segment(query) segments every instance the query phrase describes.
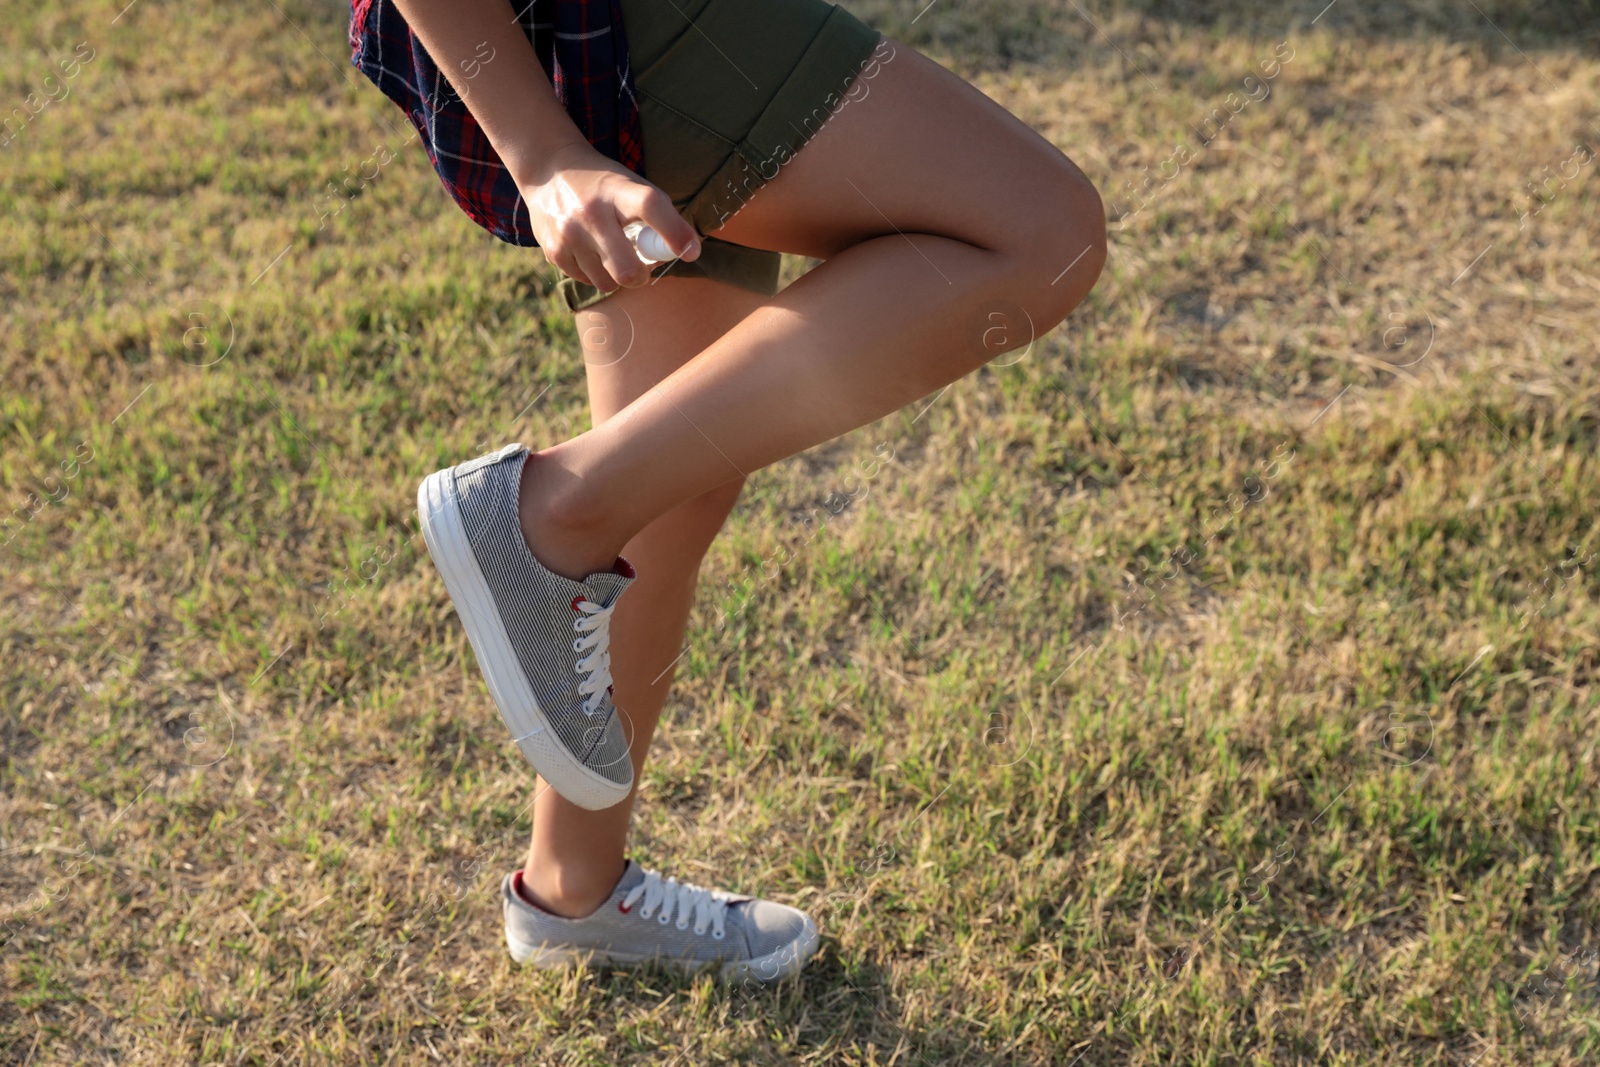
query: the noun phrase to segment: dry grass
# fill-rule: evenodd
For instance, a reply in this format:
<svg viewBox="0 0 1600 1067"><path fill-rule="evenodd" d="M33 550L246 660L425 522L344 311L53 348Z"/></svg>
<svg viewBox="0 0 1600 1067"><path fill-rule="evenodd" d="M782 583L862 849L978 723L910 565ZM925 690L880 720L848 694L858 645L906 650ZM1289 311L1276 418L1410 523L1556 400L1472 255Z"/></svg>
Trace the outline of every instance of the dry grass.
<svg viewBox="0 0 1600 1067"><path fill-rule="evenodd" d="M413 484L428 469L509 438L543 445L586 425L580 356L538 257L492 242L449 204L397 113L344 62L342 12L322 5L90 4L8 6L0 90L13 108L85 40L95 54L2 154L0 486L8 510L57 495L8 534L0 593L0 1058L13 1063L1069 1063L1584 1064L1600 1046L1596 993L1597 459L1595 167L1528 192L1600 136L1593 20L1582 5L1355 5L1262 8L1007 2L863 3L856 9L959 69L1077 158L1113 205L1113 252L1103 284L1065 328L921 405L760 474L707 564L693 635L645 790L637 853L654 862L814 908L827 940L802 981L755 994L657 974L541 974L514 969L503 951L495 887L525 843L528 775L504 737L440 582L410 531ZM1281 41L1294 58L1142 205L1133 193ZM811 537L795 520L854 475L892 448L863 499ZM396 157L319 231L322 189L381 145ZM778 547L794 556L770 582L755 576Z"/></svg>

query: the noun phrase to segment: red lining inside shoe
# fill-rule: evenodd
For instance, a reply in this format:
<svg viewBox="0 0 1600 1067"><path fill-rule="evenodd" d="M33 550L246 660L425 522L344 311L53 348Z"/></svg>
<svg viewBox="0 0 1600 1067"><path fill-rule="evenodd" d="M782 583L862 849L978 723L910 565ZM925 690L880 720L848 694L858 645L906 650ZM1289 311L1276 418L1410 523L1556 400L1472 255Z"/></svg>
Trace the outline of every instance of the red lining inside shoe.
<svg viewBox="0 0 1600 1067"><path fill-rule="evenodd" d="M544 913L553 915L557 914L543 907L530 897L524 886L522 869L518 869L512 874L513 890L518 898L530 906Z"/></svg>

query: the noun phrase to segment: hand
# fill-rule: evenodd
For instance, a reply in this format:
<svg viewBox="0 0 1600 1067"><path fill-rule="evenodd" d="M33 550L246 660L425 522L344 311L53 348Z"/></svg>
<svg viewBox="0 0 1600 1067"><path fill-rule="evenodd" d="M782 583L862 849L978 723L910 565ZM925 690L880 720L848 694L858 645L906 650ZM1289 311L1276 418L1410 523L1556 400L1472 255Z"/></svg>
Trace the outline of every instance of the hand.
<svg viewBox="0 0 1600 1067"><path fill-rule="evenodd" d="M609 293L620 287L636 288L649 282L651 267L642 261L622 230L628 222L639 219L657 231L677 255L691 262L700 255L700 239L693 227L678 213L664 192L584 142L575 142L546 155L528 175L517 180L527 202L534 234L548 261L570 277Z"/></svg>

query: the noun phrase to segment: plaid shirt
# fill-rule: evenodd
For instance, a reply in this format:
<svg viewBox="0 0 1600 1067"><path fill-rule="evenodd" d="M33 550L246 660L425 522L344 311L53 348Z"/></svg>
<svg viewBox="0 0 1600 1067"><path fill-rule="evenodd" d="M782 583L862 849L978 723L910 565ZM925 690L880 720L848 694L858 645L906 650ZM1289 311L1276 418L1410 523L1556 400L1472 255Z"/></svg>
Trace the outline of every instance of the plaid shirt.
<svg viewBox="0 0 1600 1067"><path fill-rule="evenodd" d="M349 37L353 63L405 112L417 128L430 159L447 190L468 216L495 236L516 245L536 246L526 205L517 186L471 112L425 50L392 0L353 0ZM513 0L524 5L516 15L567 112L595 149L643 175L642 135L618 0ZM475 74L475 64L491 61L492 53L461 62L462 73Z"/></svg>

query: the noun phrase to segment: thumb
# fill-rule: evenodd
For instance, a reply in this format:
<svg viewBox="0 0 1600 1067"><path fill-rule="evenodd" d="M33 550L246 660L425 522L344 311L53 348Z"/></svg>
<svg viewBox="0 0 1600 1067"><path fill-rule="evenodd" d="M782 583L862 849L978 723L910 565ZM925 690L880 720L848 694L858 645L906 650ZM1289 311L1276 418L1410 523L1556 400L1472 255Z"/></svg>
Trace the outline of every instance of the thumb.
<svg viewBox="0 0 1600 1067"><path fill-rule="evenodd" d="M665 193L654 185L642 184L630 207L631 216L651 227L664 239L675 255L687 261L695 261L701 252L701 241L693 226L678 213Z"/></svg>

